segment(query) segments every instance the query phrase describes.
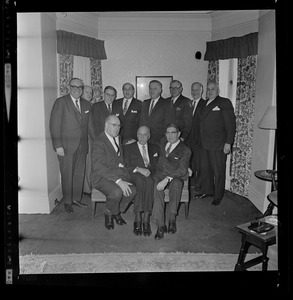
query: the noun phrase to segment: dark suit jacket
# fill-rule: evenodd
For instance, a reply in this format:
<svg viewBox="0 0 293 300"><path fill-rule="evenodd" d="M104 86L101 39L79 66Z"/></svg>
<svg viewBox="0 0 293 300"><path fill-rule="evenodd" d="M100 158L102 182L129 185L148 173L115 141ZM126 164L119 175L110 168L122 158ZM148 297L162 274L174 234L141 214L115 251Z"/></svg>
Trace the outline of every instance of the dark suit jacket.
<svg viewBox="0 0 293 300"><path fill-rule="evenodd" d="M130 174L131 174L136 167L146 168L145 167L144 162L137 143L136 141L135 143L129 144L125 146L124 151L124 158L125 164ZM150 143L148 143L148 156L149 154L150 163L148 167L151 173L154 173L159 157L160 151L160 147L157 145Z"/></svg>
<svg viewBox="0 0 293 300"><path fill-rule="evenodd" d="M172 114L170 102L163 98L161 96L153 109L149 117L149 111L151 99L144 100L142 107L141 125L145 125L149 127L151 135L150 142L157 144L159 144L161 139L165 136L166 127L172 120Z"/></svg>
<svg viewBox="0 0 293 300"><path fill-rule="evenodd" d="M104 101L100 101L98 102L97 102L92 105L91 118L92 119L90 124L92 127L93 125L95 138L99 136L104 130L105 125L105 121L106 117L110 115L109 111L105 102Z"/></svg>
<svg viewBox="0 0 293 300"><path fill-rule="evenodd" d="M192 117L192 123L190 132L186 140L185 141L187 145L190 149L198 149L201 147L200 136L200 112L202 108L206 105L206 101L205 100L201 98L198 103L195 110L194 114Z"/></svg>
<svg viewBox="0 0 293 300"><path fill-rule="evenodd" d="M137 139L137 131L139 127L140 123L141 113L142 103L139 99L133 98L129 107L125 115L123 113L123 99L125 98L121 98L114 101L113 104L112 114L114 114L119 117L122 127L120 133L120 135L123 141L126 141L130 139Z"/></svg>
<svg viewBox="0 0 293 300"><path fill-rule="evenodd" d="M156 173L160 178L169 176L173 178L180 178L183 180L188 180L188 168L190 163L191 151L184 143L180 141L176 148L170 153L168 157L166 157L165 147L167 143L167 139L162 139L162 143L161 143L159 160L157 164Z"/></svg>
<svg viewBox="0 0 293 300"><path fill-rule="evenodd" d="M234 109L231 102L228 98L217 96L210 104L202 108L200 115L200 126L201 140L203 149L210 150L222 150L225 143L232 144L234 140L236 128L236 123L235 118Z"/></svg>
<svg viewBox="0 0 293 300"><path fill-rule="evenodd" d="M180 95L176 101L172 108L174 121L179 127L181 132L181 136L185 141L188 136L191 129L192 119L191 100L188 98L182 95ZM170 97L166 99L170 102L172 97Z"/></svg>
<svg viewBox="0 0 293 300"><path fill-rule="evenodd" d="M90 178L92 186L96 187L102 177L114 181L114 182L121 178L121 179L126 180L128 177L128 173L125 167L119 167L119 163L120 164L124 165L123 152L123 148L120 142L119 143L121 154L122 155L118 156L113 146L106 135L104 131L94 140L92 147L91 160L91 173Z"/></svg>
<svg viewBox="0 0 293 300"><path fill-rule="evenodd" d="M87 154L88 148L88 126L91 107L90 103L86 100L80 97L80 103L81 113L79 113L71 98L70 94L57 98L52 108L49 124L53 147L55 149L60 147L64 147L65 154L73 154L76 150L81 140L84 145L84 148Z"/></svg>

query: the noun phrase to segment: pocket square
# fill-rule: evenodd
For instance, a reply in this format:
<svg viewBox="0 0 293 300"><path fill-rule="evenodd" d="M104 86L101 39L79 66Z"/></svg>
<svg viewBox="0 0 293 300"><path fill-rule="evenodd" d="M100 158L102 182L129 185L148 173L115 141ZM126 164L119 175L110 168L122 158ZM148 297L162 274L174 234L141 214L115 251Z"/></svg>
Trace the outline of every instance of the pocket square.
<svg viewBox="0 0 293 300"><path fill-rule="evenodd" d="M119 163L118 167L123 168L124 168L124 165L121 163Z"/></svg>
<svg viewBox="0 0 293 300"><path fill-rule="evenodd" d="M181 108L180 107L176 107L176 111L181 111Z"/></svg>
<svg viewBox="0 0 293 300"><path fill-rule="evenodd" d="M217 106L213 108L212 111L220 111L220 108Z"/></svg>
<svg viewBox="0 0 293 300"><path fill-rule="evenodd" d="M131 110L131 113L137 113L137 111L135 110Z"/></svg>
<svg viewBox="0 0 293 300"><path fill-rule="evenodd" d="M87 113L90 111L88 110L86 111L84 112Z"/></svg>
<svg viewBox="0 0 293 300"><path fill-rule="evenodd" d="M178 160L179 158L175 156L174 159Z"/></svg>
<svg viewBox="0 0 293 300"><path fill-rule="evenodd" d="M155 157L159 156L158 155L158 153L156 153L152 156Z"/></svg>
<svg viewBox="0 0 293 300"><path fill-rule="evenodd" d="M119 113L114 114L118 117L119 117Z"/></svg>

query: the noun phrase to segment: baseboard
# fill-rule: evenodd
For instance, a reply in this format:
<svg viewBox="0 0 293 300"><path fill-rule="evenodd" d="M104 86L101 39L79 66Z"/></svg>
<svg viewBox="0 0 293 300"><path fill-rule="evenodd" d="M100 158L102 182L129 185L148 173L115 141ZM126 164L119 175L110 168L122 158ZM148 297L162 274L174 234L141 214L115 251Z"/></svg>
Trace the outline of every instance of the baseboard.
<svg viewBox="0 0 293 300"><path fill-rule="evenodd" d="M61 184L60 184L54 188L49 195L49 204L50 212L54 209L57 204L62 200L63 196L62 191Z"/></svg>
<svg viewBox="0 0 293 300"><path fill-rule="evenodd" d="M20 190L18 200L19 213L22 214L49 214L54 208L62 198L62 192L61 185L57 185L52 191L49 195L45 193L45 191L37 191Z"/></svg>

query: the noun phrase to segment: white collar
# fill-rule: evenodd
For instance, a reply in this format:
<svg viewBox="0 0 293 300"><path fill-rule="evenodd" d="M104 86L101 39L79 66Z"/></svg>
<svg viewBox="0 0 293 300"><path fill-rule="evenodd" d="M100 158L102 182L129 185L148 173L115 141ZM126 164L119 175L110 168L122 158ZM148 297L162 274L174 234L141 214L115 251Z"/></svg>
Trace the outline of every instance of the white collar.
<svg viewBox="0 0 293 300"><path fill-rule="evenodd" d="M170 143L171 142L167 142L166 147L167 148L168 148L170 144L171 144L171 152L180 142L180 138L178 141L172 144Z"/></svg>

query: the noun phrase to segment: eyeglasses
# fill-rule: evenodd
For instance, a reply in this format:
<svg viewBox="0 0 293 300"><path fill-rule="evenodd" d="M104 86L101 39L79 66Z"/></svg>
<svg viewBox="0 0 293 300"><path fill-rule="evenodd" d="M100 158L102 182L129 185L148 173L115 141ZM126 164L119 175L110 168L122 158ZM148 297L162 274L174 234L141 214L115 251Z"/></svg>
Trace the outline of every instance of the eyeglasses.
<svg viewBox="0 0 293 300"><path fill-rule="evenodd" d="M109 123L107 123L113 126L113 127L117 127L119 128L123 127L119 124Z"/></svg>
<svg viewBox="0 0 293 300"><path fill-rule="evenodd" d="M80 86L70 85L71 88L75 91L80 90L80 91L84 89L84 86Z"/></svg>
<svg viewBox="0 0 293 300"><path fill-rule="evenodd" d="M182 88L180 87L170 87L170 89L177 89L175 90Z"/></svg>

